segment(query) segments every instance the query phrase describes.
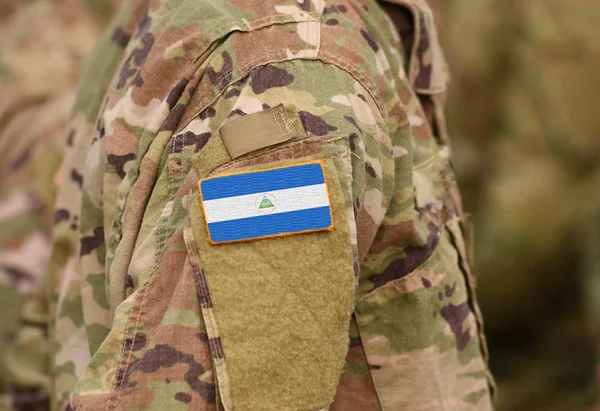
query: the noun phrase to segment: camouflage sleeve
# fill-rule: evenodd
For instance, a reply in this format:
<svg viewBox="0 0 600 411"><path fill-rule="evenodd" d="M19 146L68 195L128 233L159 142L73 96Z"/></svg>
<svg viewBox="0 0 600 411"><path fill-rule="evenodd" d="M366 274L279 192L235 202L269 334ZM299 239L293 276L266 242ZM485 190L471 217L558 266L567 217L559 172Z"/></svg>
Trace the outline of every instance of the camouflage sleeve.
<svg viewBox="0 0 600 411"><path fill-rule="evenodd" d="M361 231L364 241L373 238L385 211L384 196L391 196L393 167L392 151L381 114L369 92L346 71L317 61L293 60L260 66L225 87L221 95L176 132L163 152L147 152L160 167L152 193L144 210L122 296L115 278L107 294L115 316L109 334L101 334L102 344L96 343L94 334L80 340L94 347L94 356L76 358L61 350L60 338L66 337L64 347L73 347L73 334L63 334L60 324L76 316L76 311L64 311L57 324L57 354L59 375L70 375L68 363L86 365L75 388L73 405L115 403L124 408L149 406L148 400L189 402L206 406L217 401L248 401L251 408L280 396L282 404L298 402L300 408L319 409L331 403L344 365L348 344L348 332L358 276L357 231ZM209 176L321 163L334 225L316 233L213 246L207 240L197 181ZM261 131L261 127L279 127L291 137L284 143L270 145L233 159L222 139L223 125L236 124L235 132L245 138ZM240 323L257 323L254 337L234 333ZM215 282L224 269L240 275L228 285ZM83 307L98 318L102 304L83 300ZM265 192L261 199L277 209L278 195ZM254 378L247 370L257 367L264 370L267 381ZM118 381L110 383L111 367L123 367ZM258 128L251 131L245 124L259 115ZM271 279L261 286L247 279L262 277ZM240 350L260 352L266 355L240 356ZM300 351L294 355L282 348L290 345ZM288 383L277 382L280 375L291 375ZM259 116L266 111L276 115L267 120ZM67 290L62 304L79 299L72 300ZM193 371L199 381L192 384L189 373ZM125 95L119 104L133 104ZM361 214L362 227L356 224L356 214ZM83 235L81 248L92 239ZM223 363L231 349L231 363ZM97 302L100 293L91 290ZM305 384L304 391L292 387ZM190 367L186 375L180 367ZM126 351L116 349L123 343ZM244 298L235 297L245 291Z"/></svg>
<svg viewBox="0 0 600 411"><path fill-rule="evenodd" d="M200 151L190 159L199 178L201 196L192 193L189 206L192 230L185 237L192 264L196 264L202 313L211 346L218 396L227 407L241 406L256 410L271 402L274 410L293 403L298 409L320 409L329 406L338 386L348 347L349 328L362 257L358 252L358 241L368 242L374 237L392 192L394 168L391 143L386 133L386 125L370 93L347 72L322 62L294 60L254 68L247 77L227 88L223 97L187 125L172 141L174 151ZM334 223L332 231L293 236L296 230L313 228L310 213L316 205L301 205L288 212L286 201L303 202L305 194L259 188L246 190L252 193L257 211L250 220L236 220L237 209L234 205L223 223L215 206L230 207L231 199L210 200L209 182L229 181L227 176L247 176L261 170L276 172L282 167L293 174L312 161L322 161ZM239 142L254 136L256 142L270 122L265 113L277 116L283 110L281 127L291 124L295 135L286 143L258 149L231 160ZM272 233L289 236L258 240L256 236L265 235L260 220L273 224ZM295 219L305 219L297 229L277 227ZM261 370L262 380L257 381L251 370ZM282 216L289 220L276 222L280 207ZM247 231L241 228L247 221L253 226ZM280 381L280 375L288 375L285 382ZM242 327L243 322L257 327ZM270 138L279 134L275 128ZM317 193L312 201L319 202Z"/></svg>
<svg viewBox="0 0 600 411"><path fill-rule="evenodd" d="M58 293L54 355L58 406L63 409L127 409L168 408L260 410L375 410L441 408L450 403L466 409L491 409L480 321L474 298L460 223L460 200L448 160L449 152L441 112L446 72L428 13L418 12L425 2L411 1L420 30L410 73L405 73L399 36L376 2L333 5L318 1L218 1L155 2L146 13L142 2L130 3L104 37L84 74L65 157L65 178L57 204L54 253Z"/></svg>
<svg viewBox="0 0 600 411"><path fill-rule="evenodd" d="M348 327L353 309L361 257L358 253L358 241L367 242L372 239L385 212L385 198L391 195L393 172L392 150L385 123L368 91L350 75L336 67L319 62L294 60L263 66L252 70L247 78L231 86L209 111L192 121L180 134L182 149L189 145L185 140L216 134L217 138L191 160L199 178L226 176L230 174L290 167L316 160L323 162L334 222L333 231L255 241L239 244L211 244L220 233L219 223L213 224L206 207L211 201L192 196L190 210L193 235L187 240L189 250L199 249L198 266L201 288L202 311L208 337L222 346L212 351L218 391L225 404L241 404L252 408L279 399L274 408L296 403L299 409L321 409L329 404L337 388L348 345ZM244 130L250 118L280 105L286 109L286 120L297 123L298 135L281 146L265 148L230 161L231 142L225 139L232 133L228 125L239 127L233 137L251 130ZM285 199L276 192L256 192L258 208L267 200L266 213L285 205ZM240 321L257 324L257 330L246 329L243 334L235 333ZM252 375L247 374L251 368L265 373L261 389ZM279 374L295 376L284 384L278 381ZM260 353L262 347L262 354L242 355L243 351ZM235 282L228 273L237 273ZM195 206L202 203L203 213ZM285 318L296 318L292 324ZM225 141L225 152L220 146ZM263 281L251 281L263 277Z"/></svg>

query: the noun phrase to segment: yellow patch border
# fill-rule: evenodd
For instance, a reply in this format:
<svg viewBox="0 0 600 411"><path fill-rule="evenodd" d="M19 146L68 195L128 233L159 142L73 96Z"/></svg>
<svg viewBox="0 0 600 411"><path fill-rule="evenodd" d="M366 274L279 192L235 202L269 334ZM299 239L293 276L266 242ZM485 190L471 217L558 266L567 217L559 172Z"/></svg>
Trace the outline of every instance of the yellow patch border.
<svg viewBox="0 0 600 411"><path fill-rule="evenodd" d="M324 163L323 160L313 160L289 165L285 165L249 171L237 171L200 179L197 184L200 200L200 204L203 212L205 228L207 233L207 240L212 245L219 245L243 243L273 238L279 238L297 235L320 232L332 232L335 226L334 217L331 202L331 196ZM204 181L226 177L234 175L257 173L272 170L295 167L310 164L319 164L322 170L329 204L329 208L331 220L331 226L324 228L311 230L307 230L290 233L285 233L238 240L219 242L214 242L211 238L202 195L201 185Z"/></svg>

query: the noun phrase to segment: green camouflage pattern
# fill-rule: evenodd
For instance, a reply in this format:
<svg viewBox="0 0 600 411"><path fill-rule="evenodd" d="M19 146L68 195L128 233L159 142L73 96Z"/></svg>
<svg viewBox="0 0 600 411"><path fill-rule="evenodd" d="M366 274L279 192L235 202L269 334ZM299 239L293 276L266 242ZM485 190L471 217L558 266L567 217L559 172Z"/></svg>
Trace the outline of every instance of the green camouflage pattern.
<svg viewBox="0 0 600 411"><path fill-rule="evenodd" d="M0 7L0 182L0 307L0 311L4 313L0 322L0 409L48 409L52 382L49 366L48 321L48 294L45 288L45 280L51 252L51 233L54 215L53 209L57 191L56 179L62 158L62 147L70 110L74 100L74 89L82 62L98 37L110 12L111 2L105 2L101 8L75 0L51 1L3 1Z"/></svg>
<svg viewBox="0 0 600 411"><path fill-rule="evenodd" d="M498 383L497 409L511 411L565 411L585 409L598 396L593 381L599 344L597 305L599 300L597 239L600 171L600 118L594 113L599 104L600 65L600 3L587 1L545 0L500 2L489 0L466 2L447 0L443 2L441 36L453 73L449 96L448 117L454 135L455 163L466 205L476 216L476 268L479 279L479 294L491 349L491 367Z"/></svg>
<svg viewBox="0 0 600 411"><path fill-rule="evenodd" d="M210 273L204 273L204 260L210 257L199 243L201 230L194 215L198 205L197 180L213 172L329 155L333 162L347 209L347 228L357 284L354 315L349 327L349 348L337 391L315 409L344 410L492 410L486 346L469 263L467 225L449 158L450 152L443 111L448 75L429 6L420 0L379 3L369 0L349 0L332 3L321 0L222 0L163 0L126 2L86 62L70 123L63 164L64 179L56 203L51 270L52 312L56 313L51 329L55 409L244 409L233 395L236 381L230 379L211 300ZM296 109L306 137L231 161L218 135L223 122L280 105ZM381 5L403 18L392 21Z"/></svg>

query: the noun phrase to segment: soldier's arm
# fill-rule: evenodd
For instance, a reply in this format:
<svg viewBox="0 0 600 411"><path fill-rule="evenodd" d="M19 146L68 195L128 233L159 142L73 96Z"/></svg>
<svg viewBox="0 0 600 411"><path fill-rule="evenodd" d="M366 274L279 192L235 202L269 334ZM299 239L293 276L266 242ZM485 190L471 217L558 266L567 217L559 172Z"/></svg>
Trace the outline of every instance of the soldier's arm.
<svg viewBox="0 0 600 411"><path fill-rule="evenodd" d="M171 2L141 17L133 35L126 35L132 24L118 25L106 38L105 50L126 49L103 99L80 105L72 149L67 149L66 173L84 178L63 188L64 223L79 216L78 253L66 266L57 319L57 367L62 403L85 409L139 409L181 402L194 409L210 408L219 400L228 409L325 409L339 393L332 409L377 410L383 401L397 408L456 400L469 401L472 390L486 391L476 320L469 307L469 288L456 251L444 226L446 203L456 224L455 188L447 161L448 148L440 148L412 85L400 66L399 38L376 30L389 24L377 8L335 7L313 11L316 1L285 5L264 2L218 9L208 2L181 11ZM420 85L430 92L443 90L426 61L418 63ZM457 393L438 393L436 388L460 375L466 380ZM204 31L207 14L222 12L226 26ZM426 50L430 45L429 36L418 36ZM105 68L98 57L88 68ZM440 58L428 49L423 58ZM409 275L428 262L426 270Z"/></svg>
<svg viewBox="0 0 600 411"><path fill-rule="evenodd" d="M372 96L353 76L337 67L320 62L299 59L258 66L224 88L214 101L178 126L162 153L149 152L159 169L139 230L125 289L125 302L116 306L112 328L75 385L75 406L118 401L122 407L139 407L150 398L139 394L151 389L160 399L169 394L174 381L180 383L178 398L206 404L216 400L259 408L266 402L293 404L302 409L325 408L333 399L345 363L360 262L359 247L366 250L383 218L394 183L394 162L385 123ZM187 373L186 358L197 362L198 384L191 384ZM361 364L365 385L370 386L365 360ZM109 369L119 366L118 377L112 384ZM103 381L100 388L85 381Z"/></svg>
<svg viewBox="0 0 600 411"><path fill-rule="evenodd" d="M359 272L358 240L363 250L372 239L384 215L393 184L394 167L385 124L371 96L352 76L338 68L318 62L295 60L258 67L245 79L231 86L215 104L203 112L173 138L175 150L198 150L199 154L192 156L193 173L201 183L191 191L189 202L191 231L184 233L197 281L203 317L211 347L220 397L224 401L258 407L268 401L280 401L280 405L295 404L300 408L315 409L326 406L332 399L339 381L348 345L348 332Z"/></svg>

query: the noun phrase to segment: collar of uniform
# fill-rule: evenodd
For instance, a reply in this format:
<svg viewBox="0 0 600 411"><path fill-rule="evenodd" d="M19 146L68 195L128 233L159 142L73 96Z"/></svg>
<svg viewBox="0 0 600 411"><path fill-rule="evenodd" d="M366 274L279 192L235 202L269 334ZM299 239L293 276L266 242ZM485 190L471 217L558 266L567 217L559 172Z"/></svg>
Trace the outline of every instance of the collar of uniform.
<svg viewBox="0 0 600 411"><path fill-rule="evenodd" d="M448 69L439 41L434 21L433 11L426 0L381 0L384 4L402 6L412 13L412 35L408 45L410 58L408 68L408 76L416 92L424 94L436 94L446 91L449 76ZM403 18L399 21L398 17L391 16L399 31L408 24Z"/></svg>

